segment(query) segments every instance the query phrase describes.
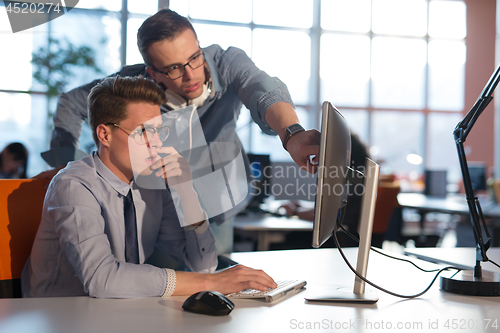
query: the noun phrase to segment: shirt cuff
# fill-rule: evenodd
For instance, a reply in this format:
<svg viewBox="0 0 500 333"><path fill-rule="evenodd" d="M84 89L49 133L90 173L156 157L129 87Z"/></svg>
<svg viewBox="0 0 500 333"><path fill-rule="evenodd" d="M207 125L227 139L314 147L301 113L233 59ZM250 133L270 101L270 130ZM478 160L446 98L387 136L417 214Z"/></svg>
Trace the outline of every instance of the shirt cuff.
<svg viewBox="0 0 500 333"><path fill-rule="evenodd" d="M167 278L167 282L165 290L162 296L163 297L168 297L172 295L175 289L176 285L176 274L174 270L166 268Z"/></svg>
<svg viewBox="0 0 500 333"><path fill-rule="evenodd" d="M209 225L208 219L205 219L201 225L197 226L189 225L184 227L186 231L187 230L194 230L197 235L201 235L202 234L208 229Z"/></svg>

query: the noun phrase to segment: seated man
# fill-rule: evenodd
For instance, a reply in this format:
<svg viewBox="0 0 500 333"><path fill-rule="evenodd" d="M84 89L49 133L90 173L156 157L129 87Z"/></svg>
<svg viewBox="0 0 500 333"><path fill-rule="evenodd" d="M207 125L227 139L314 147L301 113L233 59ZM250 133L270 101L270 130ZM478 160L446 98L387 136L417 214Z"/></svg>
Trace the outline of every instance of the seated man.
<svg viewBox="0 0 500 333"><path fill-rule="evenodd" d="M97 147L97 152L70 164L56 175L50 183L44 204L41 223L33 245L31 255L23 271L22 288L24 297L63 296L87 295L102 298L123 298L184 295L203 290L214 290L225 294L249 288L264 290L275 287L275 282L264 272L239 265L214 274L217 261L214 239L204 212L201 208L191 182L191 175L188 164L172 147L161 147L168 131L162 126L159 105L165 104L165 94L153 81L142 77L113 77L93 88L88 98L89 121ZM186 265L192 272L176 271L143 264L153 251L155 243L164 251ZM139 174L165 178L171 191L139 187L133 176ZM176 213L179 204L184 207L183 214ZM160 160L159 153L168 155Z"/></svg>

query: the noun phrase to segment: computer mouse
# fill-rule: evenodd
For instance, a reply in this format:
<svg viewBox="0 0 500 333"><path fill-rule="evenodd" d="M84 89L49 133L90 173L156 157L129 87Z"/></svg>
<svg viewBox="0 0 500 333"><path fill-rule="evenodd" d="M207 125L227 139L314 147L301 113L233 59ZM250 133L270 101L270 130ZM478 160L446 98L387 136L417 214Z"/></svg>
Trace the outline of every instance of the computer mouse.
<svg viewBox="0 0 500 333"><path fill-rule="evenodd" d="M194 294L188 297L182 306L183 309L190 312L215 316L219 316L228 315L232 311L234 307L234 303L221 293L214 291L202 291Z"/></svg>

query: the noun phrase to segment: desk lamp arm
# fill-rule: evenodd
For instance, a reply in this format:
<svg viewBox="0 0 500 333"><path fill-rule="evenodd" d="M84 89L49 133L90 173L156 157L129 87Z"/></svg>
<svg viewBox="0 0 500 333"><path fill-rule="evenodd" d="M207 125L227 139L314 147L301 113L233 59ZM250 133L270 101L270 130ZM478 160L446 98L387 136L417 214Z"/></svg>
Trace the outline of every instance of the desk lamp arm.
<svg viewBox="0 0 500 333"><path fill-rule="evenodd" d="M489 232L484 220L484 217L478 200L475 196L472 186L465 151L463 145L474 124L493 98L493 93L500 80L500 65L491 77L474 105L462 121L458 123L454 131L454 137L457 148L460 163L467 202L470 210L472 226L476 243L476 265L474 275L481 278L481 272L480 261L488 261L486 253L491 244L491 240ZM481 226L485 229L485 232L488 239L485 245L483 238Z"/></svg>

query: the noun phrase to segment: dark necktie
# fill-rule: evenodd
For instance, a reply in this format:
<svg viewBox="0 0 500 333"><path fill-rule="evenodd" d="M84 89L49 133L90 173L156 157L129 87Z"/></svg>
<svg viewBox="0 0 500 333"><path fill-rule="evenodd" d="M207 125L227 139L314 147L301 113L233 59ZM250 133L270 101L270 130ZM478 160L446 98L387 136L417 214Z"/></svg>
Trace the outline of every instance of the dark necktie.
<svg viewBox="0 0 500 333"><path fill-rule="evenodd" d="M125 232L125 255L126 261L132 263L139 264L139 260L138 243L137 233L136 214L131 191L130 189L127 195L123 197L124 203L124 210Z"/></svg>

